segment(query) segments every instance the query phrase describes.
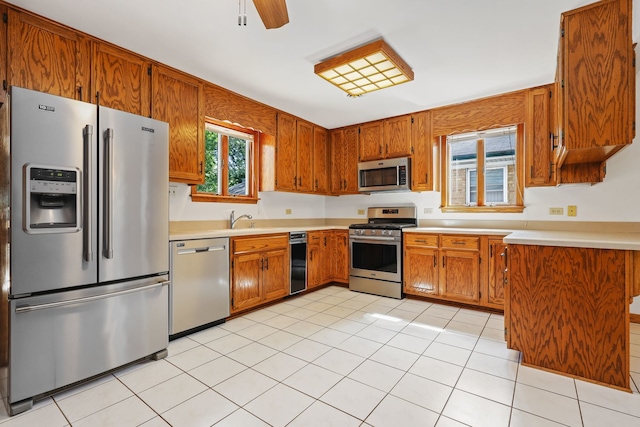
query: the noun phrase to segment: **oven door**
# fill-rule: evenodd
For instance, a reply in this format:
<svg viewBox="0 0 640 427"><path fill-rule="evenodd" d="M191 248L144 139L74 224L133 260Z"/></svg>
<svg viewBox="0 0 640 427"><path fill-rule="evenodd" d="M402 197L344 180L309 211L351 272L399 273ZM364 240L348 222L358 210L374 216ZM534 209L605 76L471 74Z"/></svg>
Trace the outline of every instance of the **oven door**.
<svg viewBox="0 0 640 427"><path fill-rule="evenodd" d="M402 283L401 241L401 237L381 236L360 236L350 235L350 265L349 272L350 276L354 276Z"/></svg>

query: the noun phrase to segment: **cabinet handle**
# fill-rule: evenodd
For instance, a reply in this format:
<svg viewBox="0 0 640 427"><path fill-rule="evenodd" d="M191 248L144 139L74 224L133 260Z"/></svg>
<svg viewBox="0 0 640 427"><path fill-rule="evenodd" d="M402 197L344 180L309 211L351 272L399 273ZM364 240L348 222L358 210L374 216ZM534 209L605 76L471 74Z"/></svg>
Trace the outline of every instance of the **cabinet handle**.
<svg viewBox="0 0 640 427"><path fill-rule="evenodd" d="M427 243L425 239L417 239L414 241L422 243Z"/></svg>
<svg viewBox="0 0 640 427"><path fill-rule="evenodd" d="M442 262L442 266L444 269L445 265L445 258L443 255Z"/></svg>
<svg viewBox="0 0 640 427"><path fill-rule="evenodd" d="M83 97L83 90L82 86L79 86L77 89L78 93L78 97L80 98L77 98L81 101L83 100L82 95Z"/></svg>
<svg viewBox="0 0 640 427"><path fill-rule="evenodd" d="M315 183L315 187L317 191L318 188L318 181L316 178Z"/></svg>
<svg viewBox="0 0 640 427"><path fill-rule="evenodd" d="M324 240L324 245L326 248L327 244L327 238L325 235Z"/></svg>
<svg viewBox="0 0 640 427"><path fill-rule="evenodd" d="M467 243L464 241L452 241L452 244L457 245L464 245Z"/></svg>
<svg viewBox="0 0 640 427"><path fill-rule="evenodd" d="M310 261L313 261L313 252L310 252Z"/></svg>
<svg viewBox="0 0 640 427"><path fill-rule="evenodd" d="M268 263L269 265L269 258L266 258L265 261L265 269L268 270L269 268Z"/></svg>
<svg viewBox="0 0 640 427"><path fill-rule="evenodd" d="M293 182L293 186L296 187L297 179L296 175L295 177L294 175Z"/></svg>
<svg viewBox="0 0 640 427"><path fill-rule="evenodd" d="M379 154L382 154L382 146L379 146Z"/></svg>
<svg viewBox="0 0 640 427"><path fill-rule="evenodd" d="M388 145L387 143L385 146L385 152L388 153L389 152Z"/></svg>
<svg viewBox="0 0 640 427"><path fill-rule="evenodd" d="M261 259L260 262L260 270L264 270L264 259Z"/></svg>
<svg viewBox="0 0 640 427"><path fill-rule="evenodd" d="M434 268L437 267L437 258L438 257L434 256L434 261L433 265L434 264L433 266Z"/></svg>

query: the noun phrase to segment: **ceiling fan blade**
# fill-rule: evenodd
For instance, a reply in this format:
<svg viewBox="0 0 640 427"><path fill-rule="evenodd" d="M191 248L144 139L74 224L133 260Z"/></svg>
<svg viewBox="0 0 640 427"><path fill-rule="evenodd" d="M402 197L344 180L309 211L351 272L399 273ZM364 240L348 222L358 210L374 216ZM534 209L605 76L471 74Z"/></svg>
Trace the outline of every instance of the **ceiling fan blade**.
<svg viewBox="0 0 640 427"><path fill-rule="evenodd" d="M286 0L252 0L267 30L270 29L278 28L288 23L289 19L286 4Z"/></svg>

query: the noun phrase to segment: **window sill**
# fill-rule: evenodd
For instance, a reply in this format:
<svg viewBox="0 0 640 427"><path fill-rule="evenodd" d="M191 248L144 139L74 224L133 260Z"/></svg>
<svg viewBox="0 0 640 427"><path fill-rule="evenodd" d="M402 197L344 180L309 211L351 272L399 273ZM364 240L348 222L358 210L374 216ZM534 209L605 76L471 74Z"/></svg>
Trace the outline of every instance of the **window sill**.
<svg viewBox="0 0 640 427"><path fill-rule="evenodd" d="M441 211L447 213L522 213L524 210L524 206L474 206L470 207L464 206L458 206L454 207L441 207Z"/></svg>
<svg viewBox="0 0 640 427"><path fill-rule="evenodd" d="M253 204L257 204L259 198L255 198L244 196L224 196L202 193L192 193L191 196L193 202L207 202L230 203Z"/></svg>

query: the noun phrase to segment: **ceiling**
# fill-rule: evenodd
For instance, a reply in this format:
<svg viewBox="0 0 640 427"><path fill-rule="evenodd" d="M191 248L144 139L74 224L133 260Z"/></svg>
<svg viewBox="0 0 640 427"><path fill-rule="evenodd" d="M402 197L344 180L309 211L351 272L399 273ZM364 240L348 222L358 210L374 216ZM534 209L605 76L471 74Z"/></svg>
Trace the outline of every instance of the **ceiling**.
<svg viewBox="0 0 640 427"><path fill-rule="evenodd" d="M412 112L552 82L555 74L560 13L594 1L584 0L287 0L290 23L278 29L265 30L251 0L246 0L247 26L238 26L238 0L8 0L11 3L194 75L248 97L328 128L333 128ZM416 75L414 81L368 94L360 98L348 98L346 94L314 74L314 65L320 61L380 37L384 38L411 67Z"/></svg>

